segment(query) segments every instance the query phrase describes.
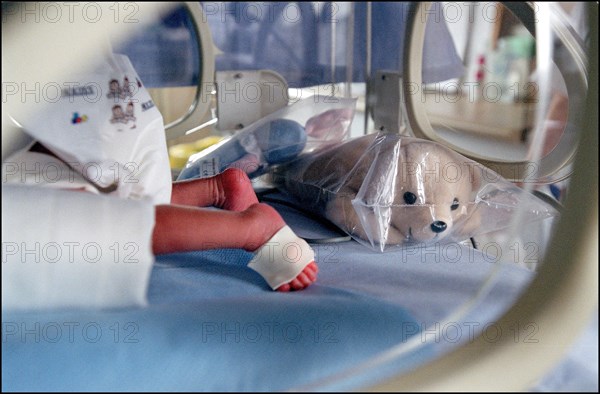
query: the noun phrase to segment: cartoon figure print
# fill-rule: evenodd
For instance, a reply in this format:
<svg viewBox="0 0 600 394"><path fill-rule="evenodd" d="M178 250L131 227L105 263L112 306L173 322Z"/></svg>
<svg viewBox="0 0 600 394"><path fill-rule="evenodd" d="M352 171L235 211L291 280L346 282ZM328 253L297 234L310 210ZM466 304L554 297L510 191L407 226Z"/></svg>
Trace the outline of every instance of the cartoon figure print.
<svg viewBox="0 0 600 394"><path fill-rule="evenodd" d="M135 124L136 118L134 112L134 105L132 101L130 101L127 105L125 115L126 122L133 121L133 125L129 128L132 129L136 128L136 122Z"/></svg>
<svg viewBox="0 0 600 394"><path fill-rule="evenodd" d="M125 114L121 106L117 104L112 107L112 117L110 121L112 123L127 123L127 119Z"/></svg>
<svg viewBox="0 0 600 394"><path fill-rule="evenodd" d="M112 79L109 83L109 92L107 95L108 99L109 98L117 99L120 98L121 92L121 90L118 79Z"/></svg>
<svg viewBox="0 0 600 394"><path fill-rule="evenodd" d="M129 129L136 129L136 122L135 124L136 119L134 111L134 104L130 101L127 105L124 112L122 106L117 104L112 107L112 117L110 120L111 123L116 124L127 124L132 121L133 125ZM123 131L120 128L119 131Z"/></svg>
<svg viewBox="0 0 600 394"><path fill-rule="evenodd" d="M108 98L119 99L123 100L129 97L133 97L134 93L134 85L130 83L129 79L126 75L123 80L123 84L122 87L117 79L111 79L109 82L109 91L107 95Z"/></svg>
<svg viewBox="0 0 600 394"><path fill-rule="evenodd" d="M110 123L119 125L123 124L125 125L132 121L133 125L129 129L136 129L136 120L134 108L134 103L132 99L134 93L133 90L134 86L129 81L128 77L124 75L122 87L117 79L111 79L109 82L109 92L107 95L108 98L115 99L116 104L111 108L112 114L110 121ZM124 100L129 97L130 98L124 110L122 105L117 103L120 100ZM118 131L122 131L122 129L118 127Z"/></svg>
<svg viewBox="0 0 600 394"><path fill-rule="evenodd" d="M121 91L121 99L124 99L128 97L133 97L133 93L132 86L129 81L129 79L125 75L123 82L123 87Z"/></svg>

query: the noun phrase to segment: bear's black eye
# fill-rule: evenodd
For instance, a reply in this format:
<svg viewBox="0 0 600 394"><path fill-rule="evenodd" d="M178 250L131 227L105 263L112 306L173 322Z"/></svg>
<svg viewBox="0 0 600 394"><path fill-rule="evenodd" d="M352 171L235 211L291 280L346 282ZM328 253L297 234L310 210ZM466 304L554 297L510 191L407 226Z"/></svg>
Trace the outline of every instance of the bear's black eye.
<svg viewBox="0 0 600 394"><path fill-rule="evenodd" d="M412 205L416 202L417 198L416 195L411 192L405 192L403 196L404 200L407 204Z"/></svg>
<svg viewBox="0 0 600 394"><path fill-rule="evenodd" d="M453 211L459 208L459 202L457 198L456 197L453 201L452 205L451 206L451 210Z"/></svg>

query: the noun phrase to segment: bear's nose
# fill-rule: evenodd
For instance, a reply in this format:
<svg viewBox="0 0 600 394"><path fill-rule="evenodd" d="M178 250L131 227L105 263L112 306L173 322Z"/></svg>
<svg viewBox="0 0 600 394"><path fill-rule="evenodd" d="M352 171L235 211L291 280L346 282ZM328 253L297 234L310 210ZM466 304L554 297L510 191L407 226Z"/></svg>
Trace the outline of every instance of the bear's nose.
<svg viewBox="0 0 600 394"><path fill-rule="evenodd" d="M440 233L446 230L447 226L447 225L445 222L441 221L436 221L431 224L431 228L434 233Z"/></svg>

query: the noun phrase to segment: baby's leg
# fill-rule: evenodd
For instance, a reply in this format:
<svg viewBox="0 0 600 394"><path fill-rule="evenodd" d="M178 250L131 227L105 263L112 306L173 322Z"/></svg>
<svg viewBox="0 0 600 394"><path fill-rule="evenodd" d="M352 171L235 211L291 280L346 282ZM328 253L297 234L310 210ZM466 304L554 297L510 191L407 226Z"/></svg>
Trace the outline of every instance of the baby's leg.
<svg viewBox="0 0 600 394"><path fill-rule="evenodd" d="M265 204L257 203L240 212L217 210L209 210L200 208L174 205L161 205L156 207L156 222L153 234L153 250L154 254L226 248L240 248L255 253L286 225L284 221L275 209ZM313 261L308 265L291 281L276 289L281 291L300 290L315 282L318 269Z"/></svg>
<svg viewBox="0 0 600 394"><path fill-rule="evenodd" d="M230 168L215 176L211 177L179 182L175 182L173 186L171 202L177 204L201 207L205 207L212 206L233 211L243 211L252 205L259 203L250 180L245 172L236 168Z"/></svg>

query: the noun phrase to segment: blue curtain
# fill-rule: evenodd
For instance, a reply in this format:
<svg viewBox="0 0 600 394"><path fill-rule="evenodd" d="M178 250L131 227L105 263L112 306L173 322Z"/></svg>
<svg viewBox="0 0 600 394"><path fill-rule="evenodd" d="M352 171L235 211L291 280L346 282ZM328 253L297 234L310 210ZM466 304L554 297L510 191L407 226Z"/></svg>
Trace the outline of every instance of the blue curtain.
<svg viewBox="0 0 600 394"><path fill-rule="evenodd" d="M350 3L306 2L201 2L216 47L223 52L215 58L217 70L250 70L269 69L279 72L288 82L291 87L305 87L346 80L347 29L350 22ZM184 8L177 8L156 25L149 27L119 48L119 52L128 55L142 80L148 87L187 86L198 83L200 59L193 23ZM409 2L373 2L372 7L372 47L371 70L401 70L400 59L403 50L406 24L409 14ZM432 82L446 80L463 74L462 63L456 52L444 20L440 3L435 3L436 7L428 22L424 53L424 82ZM353 64L353 82L361 82L365 80L366 48L366 2L354 2ZM332 25L335 20L336 49L334 75L331 60Z"/></svg>
<svg viewBox="0 0 600 394"><path fill-rule="evenodd" d="M349 4L299 2L295 3L286 2L266 3L233 2L223 3L202 2L216 47L225 52L216 59L217 70L260 69L271 69L283 75L291 87L303 87L346 80L346 30L350 22ZM409 2L373 2L372 7L372 47L371 70L401 70L400 60L403 50L406 24L409 14ZM445 80L462 75L462 63L456 52L444 20L441 4L437 2L428 22L424 58L424 81L429 82ZM354 2L353 81L360 82L365 80L366 46L366 21L367 7L366 2ZM336 60L335 75L332 75L331 55L332 25L334 20L336 24Z"/></svg>

